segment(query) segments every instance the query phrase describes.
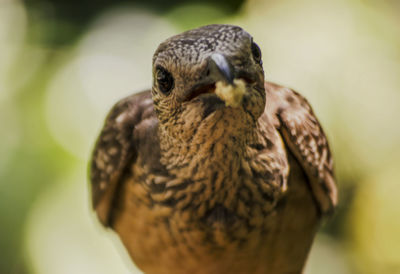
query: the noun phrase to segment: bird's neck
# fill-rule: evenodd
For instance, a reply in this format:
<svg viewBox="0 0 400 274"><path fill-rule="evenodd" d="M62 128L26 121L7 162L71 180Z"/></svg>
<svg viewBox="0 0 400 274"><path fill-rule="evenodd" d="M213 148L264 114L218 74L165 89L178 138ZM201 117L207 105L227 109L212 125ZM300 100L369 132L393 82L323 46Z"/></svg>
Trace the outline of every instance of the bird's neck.
<svg viewBox="0 0 400 274"><path fill-rule="evenodd" d="M239 191L245 184L249 192L248 196L241 198L250 203L257 202L264 205L266 213L275 204L270 201L276 201L275 196L278 192L275 188L280 187L278 183L266 187L265 195L260 195L258 186L265 185L265 178L269 178L275 182L280 180L280 174L276 174L274 168L281 159L280 157L269 157L258 152L268 147L268 143L279 143L276 135L269 132L273 140L267 140L268 131L273 129L270 123L256 121L251 117L247 117L244 112L229 108L224 108L220 111L216 111L202 120L195 118L178 121L172 126L160 125L159 130L161 162L168 172L168 182L166 188L165 195L173 197L179 201L174 205L175 209L184 211L187 207L191 208L191 218L205 218L207 212L211 213L209 217L222 215L233 216L223 212L229 212L233 214L242 214L237 206ZM285 156L278 152L278 156ZM263 197L268 197L269 202Z"/></svg>
<svg viewBox="0 0 400 274"><path fill-rule="evenodd" d="M254 142L257 137L256 131L257 127L256 122L249 117L245 117L244 112L231 108L224 108L214 112L205 119L201 120L198 116L180 120L173 126L175 134L171 134L168 127L160 126L161 161L173 174L175 171L181 176L186 176L189 178L211 176L213 170L219 170L227 172L229 174L237 172L240 167L240 163L246 154L246 145ZM208 174L201 174L200 170L204 171Z"/></svg>

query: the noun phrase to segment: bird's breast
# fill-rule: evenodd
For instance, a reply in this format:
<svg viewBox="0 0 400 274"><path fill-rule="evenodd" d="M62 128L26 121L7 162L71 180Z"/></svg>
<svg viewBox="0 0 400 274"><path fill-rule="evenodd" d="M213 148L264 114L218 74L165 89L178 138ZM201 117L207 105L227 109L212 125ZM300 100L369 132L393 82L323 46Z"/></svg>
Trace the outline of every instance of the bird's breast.
<svg viewBox="0 0 400 274"><path fill-rule="evenodd" d="M219 195L202 196L201 192L193 193L182 188L166 200L156 198L157 194L151 194L146 186L129 181L123 189L123 205L117 217L114 228L118 233L136 264L147 273L264 273L255 271L265 257L265 247L269 245L265 237L271 229L270 225L274 223L275 213L268 210L263 203L262 193L255 196L249 188L249 190L242 186L222 194L228 202L228 196L233 196L229 203L218 199ZM265 204L270 204L269 200L264 200ZM164 272L169 268L173 272ZM199 182L190 182L194 185ZM162 269L156 268L162 265Z"/></svg>
<svg viewBox="0 0 400 274"><path fill-rule="evenodd" d="M139 156L132 169L133 181L126 184L126 188L122 192L129 204L124 206L132 207L129 212L137 212L141 210L146 210L148 216L157 216L157 220L170 229L175 227L177 237L190 233L186 238L190 238L194 231L200 236L202 242L207 241L220 247L234 243L245 242L250 232L255 231L261 231L265 229L265 219L275 205L281 192L285 174L276 169L277 159L260 153L260 149L251 148L251 153L242 158L239 151L231 150L227 152L225 147L214 144L215 159L211 153L207 155L200 153L188 161L184 157L178 161L179 167L162 170L146 163L147 156L143 157ZM160 223L155 226L160 228Z"/></svg>
<svg viewBox="0 0 400 274"><path fill-rule="evenodd" d="M195 265L202 262L229 268L242 258L245 250L246 262L254 259L256 266L259 252L266 245L263 240L274 217L273 209L281 194L286 177L285 154L275 149L276 140L267 140L263 131L259 134L263 139L253 138L250 146L241 140L239 136L231 135L216 125L212 138L193 138L193 144L186 146L174 143L163 143L161 139L161 145L151 147L159 157L149 157L148 153L139 151L127 180L123 183L120 191L121 197L118 201L114 226L135 262L151 273L151 267L158 259L163 260L163 265L173 264L175 271L182 260L194 260L192 264L185 261L184 265ZM203 273L227 273L224 271L211 270ZM195 267L182 273L194 272ZM153 273L162 273L154 269ZM226 265L217 262L224 261Z"/></svg>

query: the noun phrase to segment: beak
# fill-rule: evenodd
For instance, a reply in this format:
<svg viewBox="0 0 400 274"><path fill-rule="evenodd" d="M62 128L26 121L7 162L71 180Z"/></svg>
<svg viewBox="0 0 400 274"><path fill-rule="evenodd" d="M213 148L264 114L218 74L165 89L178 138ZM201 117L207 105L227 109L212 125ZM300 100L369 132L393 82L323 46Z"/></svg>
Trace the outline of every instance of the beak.
<svg viewBox="0 0 400 274"><path fill-rule="evenodd" d="M185 92L183 96L183 101L189 101L198 96L202 94L215 93L216 87L216 82L225 82L229 86L235 87L234 80L234 71L231 65L225 56L219 53L214 53L208 58L207 63L207 68L204 72L203 78L196 84Z"/></svg>
<svg viewBox="0 0 400 274"><path fill-rule="evenodd" d="M219 53L215 53L210 56L209 63L210 74L214 74L215 73L220 75L224 81L231 85L233 85L234 75L232 68L225 56Z"/></svg>

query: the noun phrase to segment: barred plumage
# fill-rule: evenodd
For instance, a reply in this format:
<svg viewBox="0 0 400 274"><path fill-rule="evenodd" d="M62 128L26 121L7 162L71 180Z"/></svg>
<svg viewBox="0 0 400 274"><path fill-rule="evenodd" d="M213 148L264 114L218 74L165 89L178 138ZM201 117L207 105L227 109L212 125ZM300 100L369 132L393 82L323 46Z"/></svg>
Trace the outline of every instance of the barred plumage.
<svg viewBox="0 0 400 274"><path fill-rule="evenodd" d="M264 73L251 36L239 27L227 25L210 25L172 37L161 44L153 57L154 82L152 90L123 99L111 110L94 150L91 168L91 180L93 205L102 223L116 231L136 264L147 273L301 273L321 218L333 210L337 202L337 195L333 172L332 159L326 138L310 106L302 96L292 90L264 81ZM216 82L221 80L231 85L231 77L245 82L245 93L238 107L227 106L215 94Z"/></svg>

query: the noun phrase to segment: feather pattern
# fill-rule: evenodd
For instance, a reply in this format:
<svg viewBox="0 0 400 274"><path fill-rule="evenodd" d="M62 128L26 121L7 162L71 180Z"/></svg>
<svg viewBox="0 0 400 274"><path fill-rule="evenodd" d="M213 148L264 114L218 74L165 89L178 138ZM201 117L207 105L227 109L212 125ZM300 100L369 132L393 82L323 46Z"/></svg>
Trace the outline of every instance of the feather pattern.
<svg viewBox="0 0 400 274"><path fill-rule="evenodd" d="M298 93L290 89L266 82L265 87L266 91L271 99L266 108L276 109L276 114L279 121L279 129L283 137L286 144L302 166L310 181L310 185L321 212L325 214L331 213L337 204L337 190L334 175L333 160L326 137L321 126L313 112L313 111L307 100Z"/></svg>
<svg viewBox="0 0 400 274"><path fill-rule="evenodd" d="M90 164L90 178L92 193L92 204L96 211L100 220L104 225L108 225L113 201L120 182L128 165L132 162L136 155L136 149L133 142L133 133L136 125L153 113L151 97L148 91L133 95L119 101L112 109L106 119L105 123L96 143ZM150 108L150 112L145 110Z"/></svg>

